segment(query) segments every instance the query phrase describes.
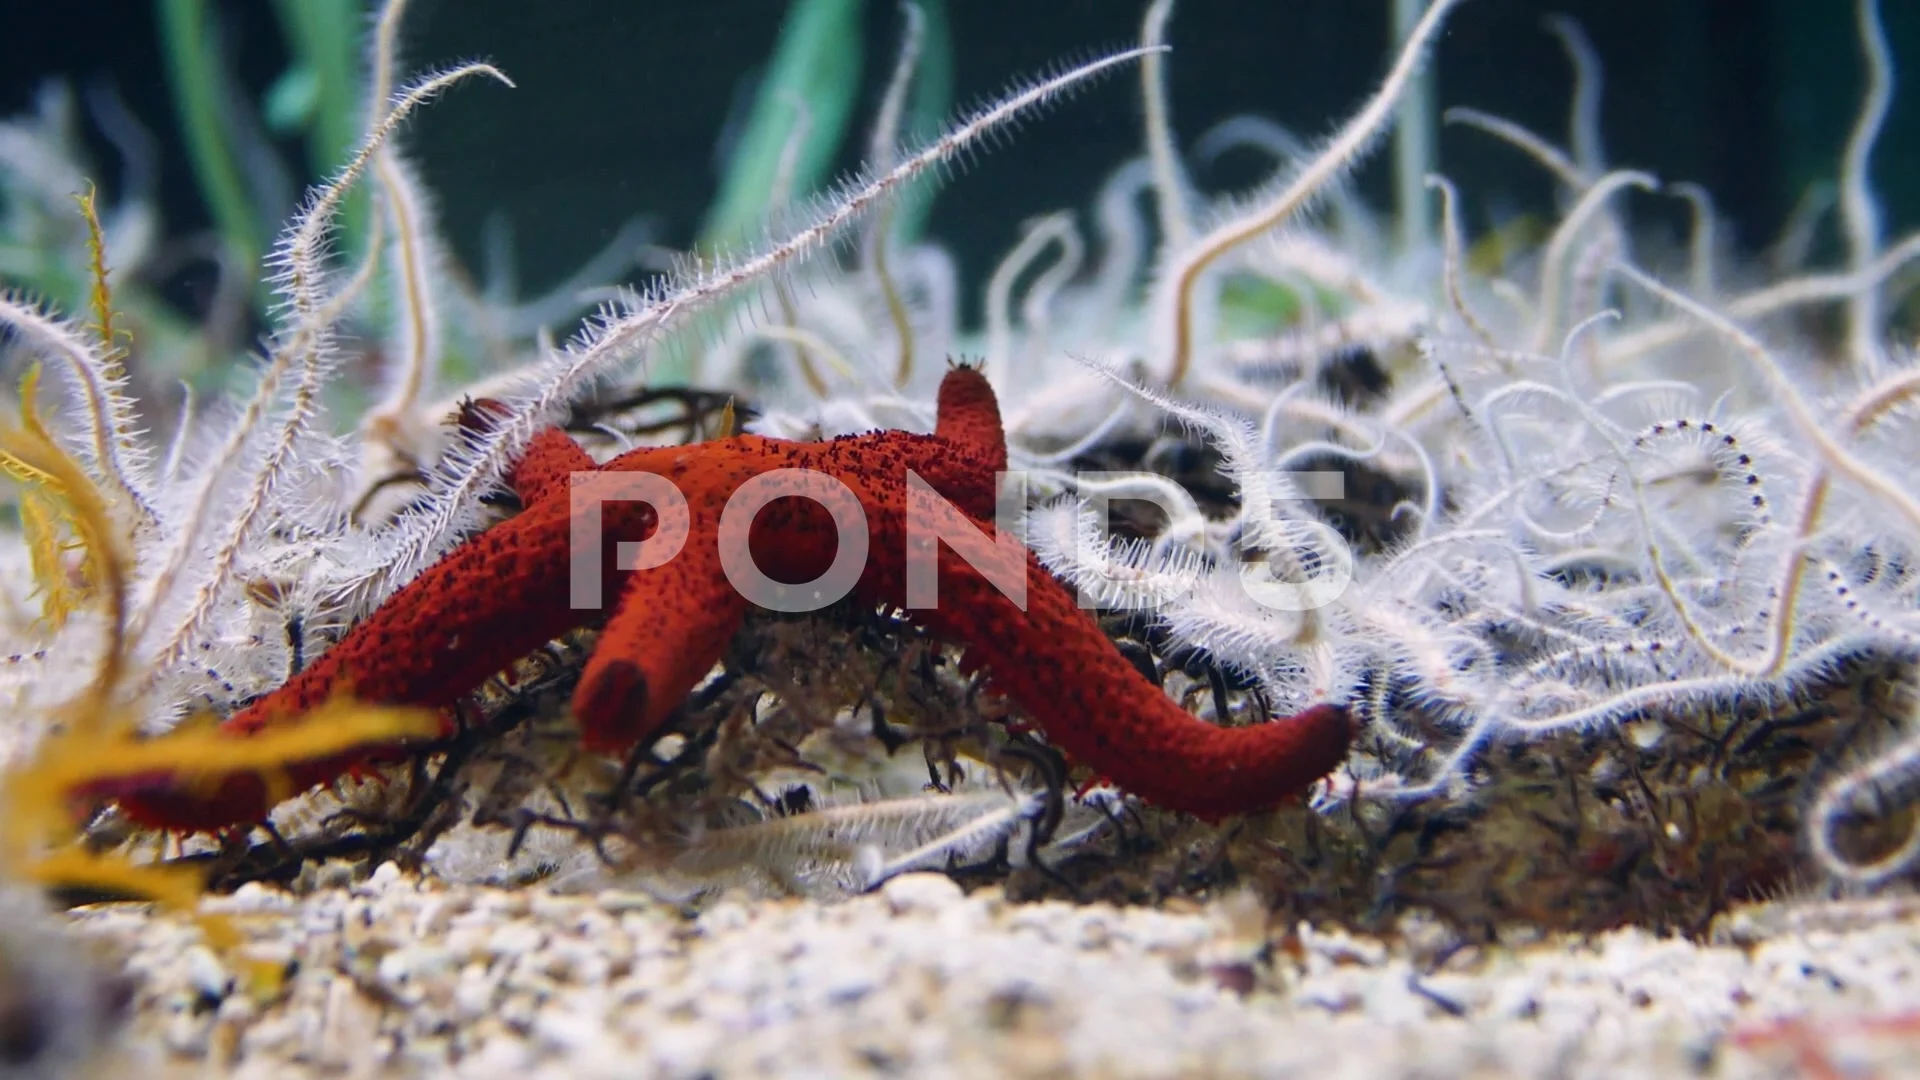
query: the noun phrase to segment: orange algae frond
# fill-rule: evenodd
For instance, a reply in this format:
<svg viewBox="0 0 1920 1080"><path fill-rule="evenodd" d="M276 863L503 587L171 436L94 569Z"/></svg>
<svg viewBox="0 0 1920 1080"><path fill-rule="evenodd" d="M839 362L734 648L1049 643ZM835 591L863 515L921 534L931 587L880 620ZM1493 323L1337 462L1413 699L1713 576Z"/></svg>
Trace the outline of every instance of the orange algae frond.
<svg viewBox="0 0 1920 1080"><path fill-rule="evenodd" d="M68 846L46 854L26 867L30 881L47 886L89 886L108 893L146 898L167 909L194 917L200 923L210 944L223 949L239 944L238 935L223 918L197 915L197 905L204 888L199 870L192 868L135 865L112 855L93 852L77 846Z"/></svg>
<svg viewBox="0 0 1920 1080"><path fill-rule="evenodd" d="M41 605L40 622L52 631L63 627L71 615L89 601L100 571L93 550L78 534L80 527L69 485L46 470L47 456L40 446L52 447L52 441L34 409L40 369L35 365L23 375L20 390L23 437L33 441L26 458L12 449L0 449L0 471L22 482L19 510L22 531L28 551L29 566ZM81 563L70 567L69 555L79 550Z"/></svg>
<svg viewBox="0 0 1920 1080"><path fill-rule="evenodd" d="M253 774L264 778L275 803L297 794L287 770L292 764L335 756L365 745L436 736L442 731L439 713L429 708L374 706L337 696L315 709L246 738L236 738L209 721L191 720L162 736L140 739L129 723L81 737L64 731L45 739L32 766L14 778L9 789L21 794L29 805L60 806L76 791L165 775L182 789L214 784L234 774Z"/></svg>
<svg viewBox="0 0 1920 1080"><path fill-rule="evenodd" d="M30 762L12 772L0 797L5 854L30 879L44 885L87 886L114 893L144 897L172 910L195 917L215 947L226 948L239 944L237 933L220 918L196 914L203 883L197 871L131 864L117 857L92 853L77 846L70 802L76 790L166 774L182 786L213 784L237 772L262 775L276 803L296 793L284 769L289 763L337 753L365 743L438 734L441 724L433 710L367 706L339 697L295 721L248 739L233 739L207 723L191 723L157 738L139 739L132 723L114 719L48 735Z"/></svg>
<svg viewBox="0 0 1920 1080"><path fill-rule="evenodd" d="M439 734L441 721L431 709L366 706L338 697L307 714L249 740L223 736L212 723L189 722L162 736L143 739L138 732L138 709L122 696L129 672L126 614L128 563L101 492L82 467L48 437L31 409L33 377L28 375L21 427L0 427L0 468L50 505L44 536L56 528L70 532L83 555L87 588L76 600L104 602L104 635L92 680L73 699L51 709L49 731L30 756L0 779L0 863L17 876L42 885L83 887L146 898L197 919L212 945L224 949L239 945L238 932L223 919L196 911L204 885L197 870L135 865L118 856L90 852L78 845L76 794L126 781L151 782L156 776L182 786L213 784L240 772L260 776L276 801L294 793L289 766L368 743Z"/></svg>
<svg viewBox="0 0 1920 1080"><path fill-rule="evenodd" d="M119 685L125 662L127 561L101 492L82 467L48 437L31 408L31 393L35 380L31 372L23 387L23 429L0 428L0 469L57 500L58 512L84 552L83 565L90 590L97 590L106 603L107 638L89 695L74 721L99 712ZM50 587L43 578L40 585Z"/></svg>

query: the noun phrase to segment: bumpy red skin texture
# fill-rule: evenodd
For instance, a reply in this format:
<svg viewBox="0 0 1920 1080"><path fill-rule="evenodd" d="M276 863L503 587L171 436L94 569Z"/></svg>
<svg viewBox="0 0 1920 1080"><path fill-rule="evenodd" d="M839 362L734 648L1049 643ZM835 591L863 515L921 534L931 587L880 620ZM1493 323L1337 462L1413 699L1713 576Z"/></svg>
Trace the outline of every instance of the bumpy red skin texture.
<svg viewBox="0 0 1920 1080"><path fill-rule="evenodd" d="M960 366L943 381L934 435L887 431L808 444L745 435L692 446L632 451L597 468L665 475L687 498L691 530L681 554L654 569L625 573L614 568L615 540L646 540L659 524L653 508L642 502L602 503L605 596L618 598L608 613L570 607L570 474L596 469L584 452L557 430L540 435L509 479L526 507L521 514L475 537L398 592L309 668L227 721L222 728L240 736L309 710L343 686L362 701L447 707L520 657L577 625L604 627L572 705L588 749L617 752L653 735L720 658L748 609L721 569L720 511L743 482L783 467L825 473L851 488L867 518L870 554L854 593L863 600L906 608L909 549L938 563L938 606L908 611L938 635L965 645L967 666L988 669L995 686L1032 716L1053 744L1115 783L1159 805L1212 818L1266 808L1294 796L1343 761L1353 736L1345 710L1325 704L1271 723L1227 729L1194 718L1141 676L1067 591L1018 543L994 541L996 477L1007 461L995 395L978 371ZM155 777L94 792L117 797L133 819L154 827L198 831L262 820L271 806L259 779L238 776L208 791ZM838 540L827 510L813 502L783 498L764 507L747 539L757 566L780 581L811 581L831 563ZM354 763L405 752L389 744L293 765L288 772L299 789L327 782ZM1025 572L1024 611L982 570ZM916 522L935 522L946 543L909 530L910 506ZM933 493L909 490L909 472L926 481Z"/></svg>

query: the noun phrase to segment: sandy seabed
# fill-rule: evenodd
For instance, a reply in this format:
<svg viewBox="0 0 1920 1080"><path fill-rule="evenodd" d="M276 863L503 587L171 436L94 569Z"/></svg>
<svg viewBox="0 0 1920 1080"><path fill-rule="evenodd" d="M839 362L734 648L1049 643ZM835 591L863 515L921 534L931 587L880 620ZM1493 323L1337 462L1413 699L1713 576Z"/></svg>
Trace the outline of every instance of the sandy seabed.
<svg viewBox="0 0 1920 1080"><path fill-rule="evenodd" d="M295 895L254 885L206 903L233 916L247 940L238 954L215 955L193 923L129 905L104 905L72 915L81 934L125 959L139 986L132 1020L99 1068L99 1076L343 1077L436 1076L532 1078L794 1076L1372 1077L1920 1076L1920 904L1905 898L1762 907L1723 917L1707 945L1630 930L1492 946L1451 947L1440 928L1410 922L1388 940L1302 926L1273 927L1247 898L1153 909L1007 901L995 887L968 894L944 875L910 874L846 902L721 898L694 914L641 893L576 894L447 886L383 866L362 884ZM251 989L238 973L242 957L290 973L277 995Z"/></svg>

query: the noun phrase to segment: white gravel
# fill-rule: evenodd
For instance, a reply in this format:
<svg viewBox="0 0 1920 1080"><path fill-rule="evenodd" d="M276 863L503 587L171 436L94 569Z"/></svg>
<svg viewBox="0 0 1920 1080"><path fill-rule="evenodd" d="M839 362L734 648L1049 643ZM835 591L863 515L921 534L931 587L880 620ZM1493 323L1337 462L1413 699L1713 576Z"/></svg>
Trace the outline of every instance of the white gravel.
<svg viewBox="0 0 1920 1080"><path fill-rule="evenodd" d="M1270 927L1246 898L1158 910L1007 902L992 888L967 896L945 876L914 873L845 903L722 898L692 917L641 894L562 895L424 884L387 865L361 885L297 897L252 885L208 905L237 915L251 956L297 965L280 997L260 1001L186 922L118 904L75 914L82 933L116 947L142 982L136 1015L102 1074L259 1077L376 1076L548 1077L855 1076L1339 1077L1920 1076L1920 916L1909 903L1776 909L1726 921L1725 944L1699 946L1635 930L1446 954L1443 931L1412 921L1388 942L1301 927Z"/></svg>

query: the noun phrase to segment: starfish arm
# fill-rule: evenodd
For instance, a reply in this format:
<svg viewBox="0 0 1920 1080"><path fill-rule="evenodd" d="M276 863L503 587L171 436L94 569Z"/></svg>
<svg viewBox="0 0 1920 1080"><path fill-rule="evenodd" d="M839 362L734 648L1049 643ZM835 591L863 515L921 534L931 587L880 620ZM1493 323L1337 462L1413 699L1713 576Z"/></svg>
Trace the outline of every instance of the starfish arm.
<svg viewBox="0 0 1920 1080"><path fill-rule="evenodd" d="M448 706L512 662L589 619L570 606L567 505L547 501L476 536L393 595L332 648L280 688L227 720L223 728L245 733L280 718L308 711L342 688L360 700L374 703Z"/></svg>
<svg viewBox="0 0 1920 1080"><path fill-rule="evenodd" d="M897 431L882 431L809 444L764 440L748 449L760 455L780 458L762 467L787 466L826 473L854 487L867 507L902 504L908 472L918 475L969 516L988 519L996 514L1000 474L1006 470L1008 461L999 409L992 389L978 368L958 364L946 374L939 389L936 433L928 435Z"/></svg>
<svg viewBox="0 0 1920 1080"><path fill-rule="evenodd" d="M571 473L593 471L597 466L591 457L561 429L549 428L534 437L521 460L508 472L508 482L524 506L531 506L557 496L564 499Z"/></svg>
<svg viewBox="0 0 1920 1080"><path fill-rule="evenodd" d="M715 529L695 526L681 552L665 565L631 573L621 589L616 606L586 664L573 698L573 711L581 727L584 747L595 752L621 752L654 734L721 658L745 616L747 601L727 583L719 557Z"/></svg>
<svg viewBox="0 0 1920 1080"><path fill-rule="evenodd" d="M1194 718L1138 672L1066 589L1021 546L967 538L948 525L940 535L964 537L955 545L941 543L937 555L939 606L907 611L941 636L965 644L967 667L988 669L995 687L1022 707L1057 747L1132 793L1166 808L1215 818L1267 808L1291 798L1337 767L1348 751L1353 731L1344 709L1320 704L1288 718L1246 727L1226 728ZM908 538L902 514L882 514L871 546L877 562L914 545L939 543L929 535ZM897 605L905 599L904 576L893 566L877 566L867 585L875 595ZM1024 561L1025 610L994 583L1021 568ZM952 508L921 501L925 514L957 514ZM986 538L992 527L973 522Z"/></svg>
<svg viewBox="0 0 1920 1080"><path fill-rule="evenodd" d="M396 593L305 670L222 723L221 731L242 737L309 712L342 688L361 701L379 704L448 707L492 675L584 620L569 606L567 563L552 554L566 551L566 504L549 502L477 536ZM267 787L257 776L237 774L206 790L192 789L175 777L155 776L150 784L129 782L115 796L131 818L145 825L189 832L264 819L271 808ZM403 756L398 744L375 744L321 759L285 763L292 790L302 791L335 778L353 765Z"/></svg>
<svg viewBox="0 0 1920 1080"><path fill-rule="evenodd" d="M1001 416L993 390L980 369L964 365L955 365L944 378L938 392L936 428L935 434L951 443L955 449L982 456L984 469L989 475L1004 471L1007 465L1007 452Z"/></svg>
<svg viewBox="0 0 1920 1080"><path fill-rule="evenodd" d="M574 627L598 620L592 612L572 608L569 586L571 508L565 492L568 474L593 463L561 433L550 431L529 451L530 466L517 469L511 479L524 498L533 494L524 513L469 540L395 594L306 669L222 723L220 730L240 738L311 711L341 688L365 702L448 707L515 660ZM115 797L131 819L149 827L195 832L265 819L273 801L261 776L235 773L215 785L189 786L179 776L122 779L115 790L75 794ZM290 790L302 791L329 781L356 765L405 757L399 744L378 743L318 759L284 763ZM609 533L645 537L656 525L652 507L637 503L610 503L603 508ZM635 456L635 465L661 463L644 454ZM570 452L546 435L565 441Z"/></svg>

